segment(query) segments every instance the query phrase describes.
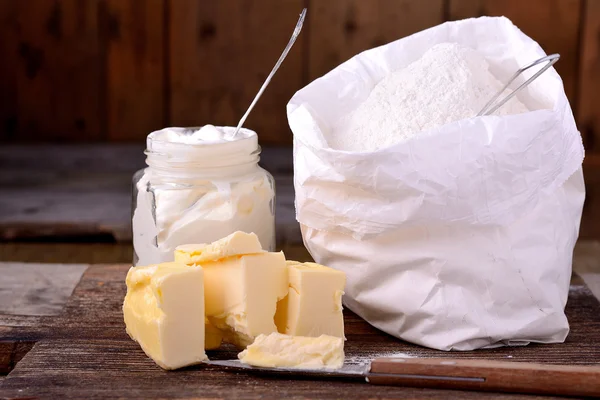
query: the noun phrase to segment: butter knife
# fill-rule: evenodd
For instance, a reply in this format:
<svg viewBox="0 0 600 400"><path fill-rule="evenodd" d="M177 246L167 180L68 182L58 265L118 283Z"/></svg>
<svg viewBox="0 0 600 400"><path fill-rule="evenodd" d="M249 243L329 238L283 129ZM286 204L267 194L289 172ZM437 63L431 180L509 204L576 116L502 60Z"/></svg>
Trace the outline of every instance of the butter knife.
<svg viewBox="0 0 600 400"><path fill-rule="evenodd" d="M235 370L244 370L252 373L284 375L290 377L312 377L316 379L347 379L360 380L371 384L428 388L521 393L572 396L600 396L600 366L575 366L486 360L436 358L410 358L395 357L391 358L376 358L366 365L346 364L341 369L331 370L317 370L255 367L244 364L237 360L220 360L206 361L208 364Z"/></svg>

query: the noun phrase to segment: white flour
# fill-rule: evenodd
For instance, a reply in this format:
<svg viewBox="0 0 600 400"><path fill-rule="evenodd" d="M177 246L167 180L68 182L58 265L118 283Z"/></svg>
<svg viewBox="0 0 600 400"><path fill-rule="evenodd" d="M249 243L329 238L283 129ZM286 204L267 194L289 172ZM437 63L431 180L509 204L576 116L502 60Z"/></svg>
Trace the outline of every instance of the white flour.
<svg viewBox="0 0 600 400"><path fill-rule="evenodd" d="M390 358L394 357L403 358L417 358L417 356L406 353L398 352L384 352L380 353L370 353L359 355L350 355L346 354L344 364L365 365L369 363L373 360L377 358Z"/></svg>
<svg viewBox="0 0 600 400"><path fill-rule="evenodd" d="M420 132L459 120L476 116L485 105L503 86L491 73L487 61L475 50L452 43L442 43L431 48L418 60L404 68L393 72L376 85L366 100L350 114L337 122L327 140L330 147L335 149L353 151L372 151L398 143L412 137ZM506 115L527 112L528 108L515 97L494 113L496 115Z"/></svg>

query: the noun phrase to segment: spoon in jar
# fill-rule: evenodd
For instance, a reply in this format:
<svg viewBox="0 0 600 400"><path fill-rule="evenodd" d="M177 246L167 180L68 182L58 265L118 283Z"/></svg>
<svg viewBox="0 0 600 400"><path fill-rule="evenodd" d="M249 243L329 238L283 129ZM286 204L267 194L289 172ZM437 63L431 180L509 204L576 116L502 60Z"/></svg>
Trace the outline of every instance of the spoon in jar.
<svg viewBox="0 0 600 400"><path fill-rule="evenodd" d="M270 82L272 78L283 62L291 48L295 42L301 31L306 14L307 9L305 7L300 15L299 19L292 35L287 45L283 51L277 62L272 70L261 87L254 99L245 113L240 120L234 132L231 137L234 138L238 133L248 116Z"/></svg>

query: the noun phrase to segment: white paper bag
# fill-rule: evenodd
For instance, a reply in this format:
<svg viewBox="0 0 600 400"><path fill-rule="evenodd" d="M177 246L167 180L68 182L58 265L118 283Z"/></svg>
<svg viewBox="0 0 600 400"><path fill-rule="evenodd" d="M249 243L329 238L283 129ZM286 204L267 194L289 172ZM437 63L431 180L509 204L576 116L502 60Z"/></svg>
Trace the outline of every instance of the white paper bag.
<svg viewBox="0 0 600 400"><path fill-rule="evenodd" d="M297 219L301 225L305 244L316 261L347 272L345 305L382 331L411 342L442 350L469 350L483 347L564 341L569 329L564 312L571 274L572 251L577 238L585 193L581 167L584 151L560 77L552 67L518 97L534 111L519 115L474 117L424 132L414 139L374 152L357 153L333 150L327 146L324 135L339 118L357 107L384 76L417 60L435 44L452 41L479 50L493 66L492 72L504 83L519 67L545 55L539 45L516 28L507 18L483 18L449 22L358 55L296 93L287 106L289 123L294 135L294 160Z"/></svg>

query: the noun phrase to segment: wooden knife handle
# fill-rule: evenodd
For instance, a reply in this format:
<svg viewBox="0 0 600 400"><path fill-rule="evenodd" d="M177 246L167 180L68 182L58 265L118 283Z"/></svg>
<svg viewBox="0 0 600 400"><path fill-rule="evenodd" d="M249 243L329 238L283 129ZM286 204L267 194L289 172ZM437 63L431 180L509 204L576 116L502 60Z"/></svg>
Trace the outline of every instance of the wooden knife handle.
<svg viewBox="0 0 600 400"><path fill-rule="evenodd" d="M600 396L600 366L570 366L503 361L442 359L438 358L377 358L371 362L370 371L367 375L367 382L374 384L387 385L488 391L575 396Z"/></svg>

